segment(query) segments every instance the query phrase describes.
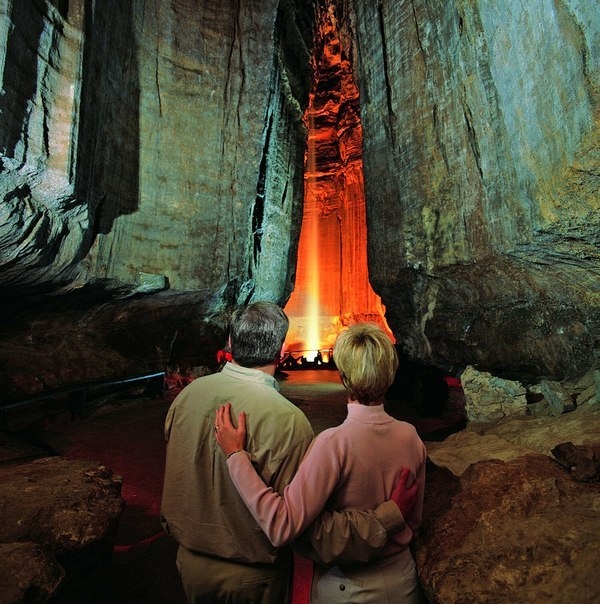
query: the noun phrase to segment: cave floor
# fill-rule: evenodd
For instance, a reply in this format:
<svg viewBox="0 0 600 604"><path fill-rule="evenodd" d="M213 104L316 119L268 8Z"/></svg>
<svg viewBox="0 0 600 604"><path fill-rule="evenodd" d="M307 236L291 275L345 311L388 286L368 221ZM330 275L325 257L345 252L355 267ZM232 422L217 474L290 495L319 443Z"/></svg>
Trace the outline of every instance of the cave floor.
<svg viewBox="0 0 600 604"><path fill-rule="evenodd" d="M175 564L176 544L163 533L159 520L160 501L164 466L163 424L169 406L177 392L168 390L163 398L136 397L115 399L88 409L84 418L58 412L53 418L47 417L15 435L5 434L0 439L0 459L22 455L23 459L54 454L71 459L90 459L106 466L122 477L122 496L126 502L119 526L114 553L110 564L96 569L84 577L70 575L51 602L62 603L80 601L91 603L110 602L114 604L137 602L173 603L184 600ZM315 432L340 423L346 415L346 395L335 370L300 370L278 376L281 392L301 408L310 420ZM404 404L404 419L414 424L424 440L435 440L445 433L459 430L463 426L461 409L450 410L442 417L425 417Z"/></svg>

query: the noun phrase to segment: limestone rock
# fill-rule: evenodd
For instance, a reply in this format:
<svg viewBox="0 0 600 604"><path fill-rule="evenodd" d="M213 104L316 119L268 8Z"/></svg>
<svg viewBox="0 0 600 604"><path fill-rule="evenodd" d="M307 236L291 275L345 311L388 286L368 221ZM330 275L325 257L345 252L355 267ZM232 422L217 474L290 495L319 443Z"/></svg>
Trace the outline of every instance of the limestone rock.
<svg viewBox="0 0 600 604"><path fill-rule="evenodd" d="M547 380L543 380L540 384L540 388L545 398L556 413L560 413L572 411L577 407L573 399L562 384Z"/></svg>
<svg viewBox="0 0 600 604"><path fill-rule="evenodd" d="M428 462L423 525L416 542L417 567L426 594L432 604L452 604L456 602L501 603L521 602L534 604L542 600L568 604L575 601L592 604L600 597L596 576L600 543L597 538L600 527L600 483L588 481L597 469L596 455L600 444L600 407L588 403L570 413L552 417L510 416L494 424L471 425L441 442L427 442Z"/></svg>
<svg viewBox="0 0 600 604"><path fill-rule="evenodd" d="M434 442L428 443L428 453L430 461L440 467L446 468L457 476L461 476L471 465L483 460L495 460L510 461L532 452L530 448L510 442L495 434L479 434L471 430L464 430L447 438L441 444Z"/></svg>
<svg viewBox="0 0 600 604"><path fill-rule="evenodd" d="M584 482L600 482L600 446L593 447L588 445L576 445L570 443L561 443L552 449L552 454L560 464L570 469L574 479Z"/></svg>
<svg viewBox="0 0 600 604"><path fill-rule="evenodd" d="M132 290L132 295L143 293L145 294L163 291L169 288L169 283L167 277L163 275L152 274L140 272L137 277L137 281L138 285Z"/></svg>
<svg viewBox="0 0 600 604"><path fill-rule="evenodd" d="M95 380L118 378L169 368L184 370L197 365L209 365L216 369L216 353L226 342L226 315L210 312L210 304L199 294L166 291L147 296L119 294L118 298L97 283L62 293L42 302L34 298L18 304L19 320L5 325L3 332L3 345L0 349L0 381L3 385L3 403L12 404L40 395L50 394L58 389ZM19 425L16 415L20 408L0 414L0 421L14 416L15 427ZM23 411L32 412L51 410L51 405L46 405L31 405ZM56 401L63 406L65 397L57 396Z"/></svg>
<svg viewBox="0 0 600 604"><path fill-rule="evenodd" d="M490 3L453 0L441 3L400 1L395 3L347 2L356 12L347 21L353 35L361 100L371 282L385 305L389 326L411 356L451 370L469 365L523 382L543 376L558 379L586 372L595 352L600 324L598 289L600 214L598 159L599 128L598 123L598 14L588 2L514 4L509 0Z"/></svg>
<svg viewBox="0 0 600 604"><path fill-rule="evenodd" d="M121 480L108 469L93 462L67 460L59 457L47 457L23 464L0 467L0 542L30 542L42 544L55 554L67 554L83 550L87 547L110 539L117 525L124 503L120 496Z"/></svg>
<svg viewBox="0 0 600 604"><path fill-rule="evenodd" d="M165 275L173 289L209 292L215 308L227 303L242 303L254 294L282 301L290 294L302 201L302 178L305 131L301 118L308 91L308 52L312 33L309 20L294 17L294 2L267 1L244 6L235 3L182 1L175 6L161 3L152 6L108 0L99 4L69 3L70 10L61 12L50 3L13 3L0 21L1 112L8 123L3 138L0 219L0 283L18 285L110 279L131 285L139 272Z"/></svg>
<svg viewBox="0 0 600 604"><path fill-rule="evenodd" d="M303 122L311 76L309 60L316 12L312 0L290 0L243 3L221 0L144 3L115 1L8 2L0 10L0 307L10 306L10 323L20 313L14 302L103 282L133 291L138 273L163 276L173 292L194 292L202 301L198 321L228 312L232 306L262 297L285 304L293 288L302 211L306 130ZM367 224L355 236L366 237L370 281L385 310L388 325L407 356L454 374L469 365L521 383L571 378L586 371L597 353L599 330L600 202L598 196L599 18L594 2L537 3L401 0L385 3L339 0L330 7L340 25L343 56L357 88L337 121L322 111L328 168L345 161L352 196L364 183ZM356 278L352 269L344 272L342 292L348 292ZM150 356L165 343L158 339L141 348ZM351 236L341 247L352 256ZM359 116L362 131L351 127Z"/></svg>
<svg viewBox="0 0 600 604"><path fill-rule="evenodd" d="M461 382L465 397L465 408L468 420L476 422L488 422L497 421L511 415L526 415L527 409L526 390L519 382L498 378L487 372L481 372L469 365L461 375Z"/></svg>
<svg viewBox="0 0 600 604"><path fill-rule="evenodd" d="M600 598L600 587L597 580L597 561L600 554L600 542L597 537L600 530L600 486L578 483L572 480L568 472L543 455L530 454L505 462L494 460L478 462L468 468L448 491L448 476L431 468L426 493L425 521L416 547L416 560L420 578L426 594L431 604L452 604L460 602L497 603L534 603L544 600L565 604L576 602L591 604Z"/></svg>
<svg viewBox="0 0 600 604"><path fill-rule="evenodd" d="M553 448L562 442L571 442L576 445L586 445L593 446L598 444L600 431L600 406L593 401L579 407L573 412L553 417L549 416L537 417L532 416L522 417L509 417L496 424L471 426L472 430L483 436L496 436L501 438L511 445L521 447L550 456Z"/></svg>
<svg viewBox="0 0 600 604"><path fill-rule="evenodd" d="M35 603L47 602L55 593L60 586L65 576L65 571L52 554L38 544L24 542L26 543L0 543L0 601L4 604L14 604L22 602Z"/></svg>
<svg viewBox="0 0 600 604"><path fill-rule="evenodd" d="M65 575L64 568L74 564L75 560L90 565L104 561L111 555L116 531L124 503L121 497L121 479L110 470L91 461L66 459L59 457L47 457L26 463L0 466L0 585L0 600L4 603L46 601L58 588Z"/></svg>

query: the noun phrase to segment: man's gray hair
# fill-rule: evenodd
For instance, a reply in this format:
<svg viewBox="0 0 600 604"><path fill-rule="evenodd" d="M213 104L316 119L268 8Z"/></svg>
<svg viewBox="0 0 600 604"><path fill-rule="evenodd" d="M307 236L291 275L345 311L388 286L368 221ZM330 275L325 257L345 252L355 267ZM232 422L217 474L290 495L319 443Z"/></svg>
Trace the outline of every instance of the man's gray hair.
<svg viewBox="0 0 600 604"><path fill-rule="evenodd" d="M230 340L232 358L238 364L245 367L258 367L270 364L279 357L289 326L289 319L279 306L271 302L260 301L251 304L246 307L236 309L233 314L230 325Z"/></svg>

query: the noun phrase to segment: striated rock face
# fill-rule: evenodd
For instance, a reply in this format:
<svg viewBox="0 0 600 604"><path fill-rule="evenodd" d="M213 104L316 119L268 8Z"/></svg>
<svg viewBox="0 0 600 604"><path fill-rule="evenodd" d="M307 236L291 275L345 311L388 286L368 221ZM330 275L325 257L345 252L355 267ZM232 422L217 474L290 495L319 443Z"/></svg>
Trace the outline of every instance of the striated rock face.
<svg viewBox="0 0 600 604"><path fill-rule="evenodd" d="M0 71L2 83L0 98L0 218L0 279L4 289L24 284L43 285L55 279L68 279L71 267L79 260L89 238L89 210L85 200L77 200L75 192L76 162L81 90L81 58L83 50L82 15L78 3L74 2L69 22L58 11L39 3L5 3L0 8Z"/></svg>
<svg viewBox="0 0 600 604"><path fill-rule="evenodd" d="M600 193L598 109L600 70L598 12L587 2L575 0L560 3L466 2L456 0L440 3L401 0L389 3L345 2L354 9L345 23L356 41L355 60L361 94L371 282L385 304L389 325L411 355L451 369L472 363L490 371L529 379L538 374L560 377L586 369L599 346Z"/></svg>
<svg viewBox="0 0 600 604"><path fill-rule="evenodd" d="M9 320L1 334L0 373L9 399L69 383L141 372L153 367L205 364L224 343L223 327L230 307L258 297L284 302L291 290L301 215L305 129L301 118L309 87L309 49L312 38L312 7L310 2L198 2L191 0L163 3L74 0L60 4L11 2L0 5L0 161L0 305ZM148 292L170 288L168 295L155 300ZM49 300L39 295L50 290Z"/></svg>
<svg viewBox="0 0 600 604"><path fill-rule="evenodd" d="M0 277L5 285L106 279L135 284L139 273L163 275L175 290L195 290L214 297L213 306L244 302L252 296L283 300L290 292L301 206L305 131L301 120L308 87L308 53L312 32L292 2L207 2L181 1L176 4L110 1L93 4L71 2L68 15L61 15L51 5L12 3L8 14L1 15L5 42L2 109L4 129L0 142L3 156L2 255Z"/></svg>
<svg viewBox="0 0 600 604"><path fill-rule="evenodd" d="M189 291L199 302L193 320L218 339L231 306L261 297L286 303L293 288L303 199L303 174L307 132L302 120L311 84L310 53L316 12L313 0L222 1L133 2L72 0L68 2L0 3L0 302L9 316L0 355L4 383L8 366L29 372L28 341L46 341L62 331L61 345L72 351L103 350L111 357L114 343L102 333L77 332L68 314L54 315L50 337L41 327L48 303L36 296L51 290L53 310L71 290L112 292L113 298L133 294L153 299L157 290L167 290L156 304ZM593 3L582 0L537 3L395 0L390 2L339 0L332 4L344 56L359 92L345 90L347 102L334 138L347 183L348 199L364 186L370 281L385 307L388 325L407 356L455 373L468 365L525 383L544 377L555 381L585 372L600 349L598 114L600 83L599 17ZM175 352L182 331L145 332L132 356L141 368L163 362L164 341ZM345 309L356 279L352 240L366 234L363 225L342 242L343 253L351 256L339 285L343 300L340 315L361 316L365 309ZM124 312L120 302L112 309L126 331L128 316L133 316L129 338L136 339L139 314ZM90 306L81 321L88 326L98 308ZM356 151L359 131L362 135L362 175ZM177 321L179 309L175 301L167 325ZM350 127L359 116L362 129Z"/></svg>

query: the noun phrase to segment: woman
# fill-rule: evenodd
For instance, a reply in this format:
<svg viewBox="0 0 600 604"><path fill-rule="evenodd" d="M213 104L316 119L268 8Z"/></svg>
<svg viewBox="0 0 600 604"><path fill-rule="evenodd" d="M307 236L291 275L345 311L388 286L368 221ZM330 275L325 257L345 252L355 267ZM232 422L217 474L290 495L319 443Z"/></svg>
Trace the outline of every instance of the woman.
<svg viewBox="0 0 600 604"><path fill-rule="evenodd" d="M230 475L241 496L261 528L275 546L281 546L291 542L308 527L324 508L338 510L372 508L388 499L404 468L408 468L418 487L417 502L407 517L404 529L392 535L379 558L368 563L341 565L330 568L315 567L311 596L311 603L354 602L394 603L419 601L418 582L409 544L421 521L425 476L426 449L412 425L394 419L383 410L383 397L393 381L398 364L397 354L387 335L377 325L366 323L354 325L339 335L334 348L334 357L342 382L348 392L348 416L340 426L323 431L314 440L294 478L281 496L265 485L255 471L249 454L243 450L246 436L246 418L244 413L239 414L237 430L231 423L229 406L222 406L217 412L215 430L217 441L226 455Z"/></svg>

